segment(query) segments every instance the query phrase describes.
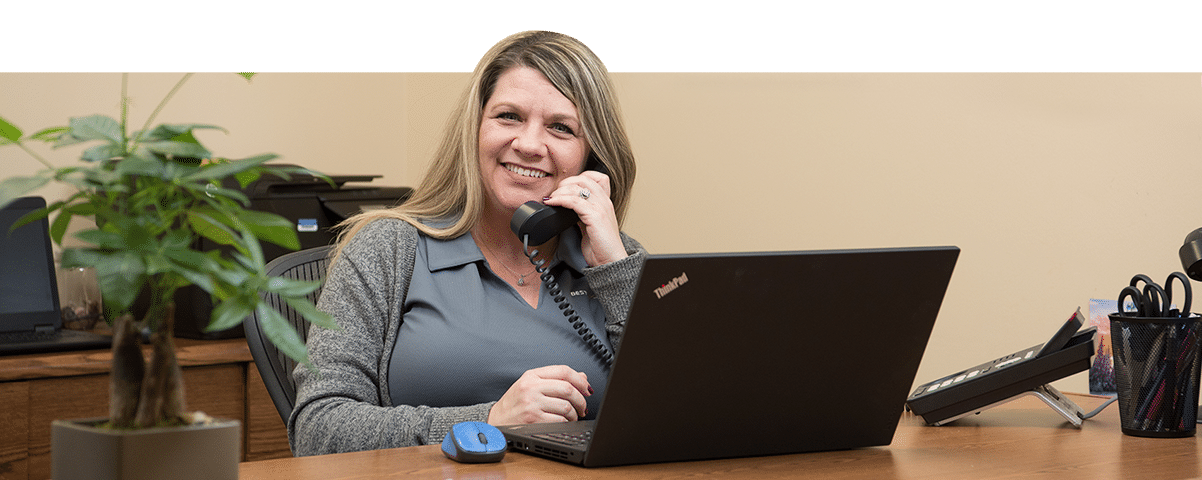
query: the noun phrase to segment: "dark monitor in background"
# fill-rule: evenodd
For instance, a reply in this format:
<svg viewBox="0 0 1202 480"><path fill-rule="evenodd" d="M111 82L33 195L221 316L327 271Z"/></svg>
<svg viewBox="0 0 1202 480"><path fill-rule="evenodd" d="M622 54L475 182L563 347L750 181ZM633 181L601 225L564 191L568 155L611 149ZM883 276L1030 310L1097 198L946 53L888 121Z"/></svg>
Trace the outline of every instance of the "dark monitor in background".
<svg viewBox="0 0 1202 480"><path fill-rule="evenodd" d="M44 218L13 228L16 222L26 215L46 207L46 201L40 197L22 197L0 210L0 355L20 354L110 347L111 337L92 333L61 329L63 325L57 288L55 264L48 220Z"/></svg>
<svg viewBox="0 0 1202 480"><path fill-rule="evenodd" d="M23 216L46 206L44 199L37 197L27 197L18 199L0 212L0 331L32 331L36 328L55 329L62 327L56 288L56 270L46 220L36 221L12 230L12 226Z"/></svg>

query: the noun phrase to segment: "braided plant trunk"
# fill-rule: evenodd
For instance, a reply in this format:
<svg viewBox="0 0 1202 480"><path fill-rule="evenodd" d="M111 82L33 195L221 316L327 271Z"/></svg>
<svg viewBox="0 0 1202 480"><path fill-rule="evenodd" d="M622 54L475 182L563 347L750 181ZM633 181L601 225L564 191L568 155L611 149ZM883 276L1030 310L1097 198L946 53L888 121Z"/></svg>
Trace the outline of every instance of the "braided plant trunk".
<svg viewBox="0 0 1202 480"><path fill-rule="evenodd" d="M187 424L190 416L185 413L184 388L181 369L177 359L173 332L175 304L169 304L162 308L153 309L146 315L158 315L157 321L147 323L157 324L151 336L152 347L149 362L145 361L142 353L139 328L131 315L123 315L116 321L113 347L113 370L110 382L110 424L117 428L143 428Z"/></svg>

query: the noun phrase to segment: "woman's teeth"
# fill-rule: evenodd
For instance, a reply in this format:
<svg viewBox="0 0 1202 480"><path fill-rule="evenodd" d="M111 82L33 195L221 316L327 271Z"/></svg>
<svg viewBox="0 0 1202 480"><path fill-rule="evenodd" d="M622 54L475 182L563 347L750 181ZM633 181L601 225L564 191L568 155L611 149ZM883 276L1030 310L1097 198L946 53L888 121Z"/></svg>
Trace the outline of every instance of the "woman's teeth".
<svg viewBox="0 0 1202 480"><path fill-rule="evenodd" d="M526 169L513 165L509 164L505 164L504 167L510 171L526 177L539 178L546 177L547 173L539 171Z"/></svg>

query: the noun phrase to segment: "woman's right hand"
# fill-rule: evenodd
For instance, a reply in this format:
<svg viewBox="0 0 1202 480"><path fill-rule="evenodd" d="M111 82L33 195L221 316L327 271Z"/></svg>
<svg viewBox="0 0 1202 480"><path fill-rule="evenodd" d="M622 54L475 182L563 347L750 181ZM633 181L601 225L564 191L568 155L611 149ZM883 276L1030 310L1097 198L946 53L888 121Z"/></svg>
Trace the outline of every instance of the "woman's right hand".
<svg viewBox="0 0 1202 480"><path fill-rule="evenodd" d="M575 421L587 414L587 407L585 397L591 395L591 390L585 373L578 372L566 366L560 365L542 367L526 371L507 391L490 410L487 423L494 425L505 425Z"/></svg>

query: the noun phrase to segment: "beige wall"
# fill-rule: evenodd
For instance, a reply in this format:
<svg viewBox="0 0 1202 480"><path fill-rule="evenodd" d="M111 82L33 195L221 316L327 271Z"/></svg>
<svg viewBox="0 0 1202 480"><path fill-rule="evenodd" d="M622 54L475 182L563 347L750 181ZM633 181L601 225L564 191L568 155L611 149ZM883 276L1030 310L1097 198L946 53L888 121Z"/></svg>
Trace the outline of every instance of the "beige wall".
<svg viewBox="0 0 1202 480"><path fill-rule="evenodd" d="M657 253L907 246L952 244L963 251L919 376L925 381L1042 342L1077 307L1088 309L1089 298L1112 298L1135 272L1162 278L1181 267L1175 254L1185 235L1202 224L1197 185L1202 176L1202 87L1197 74L687 74L616 73L615 77L641 169L625 229ZM199 74L163 113L164 121L210 123L228 128L229 135L209 131L202 139L219 155L237 157L275 151L286 161L333 173L379 173L384 185L412 185L418 182L448 113L466 82L467 74L408 73L404 74L261 74L249 85L232 74ZM66 116L117 112L119 74L0 74L0 115L28 131L64 123ZM141 122L178 75L136 74L130 78L134 121ZM39 166L14 148L0 148L0 175L32 173ZM1058 384L1063 390L1088 391L1083 373ZM57 163L67 163L78 150L48 152Z"/></svg>

